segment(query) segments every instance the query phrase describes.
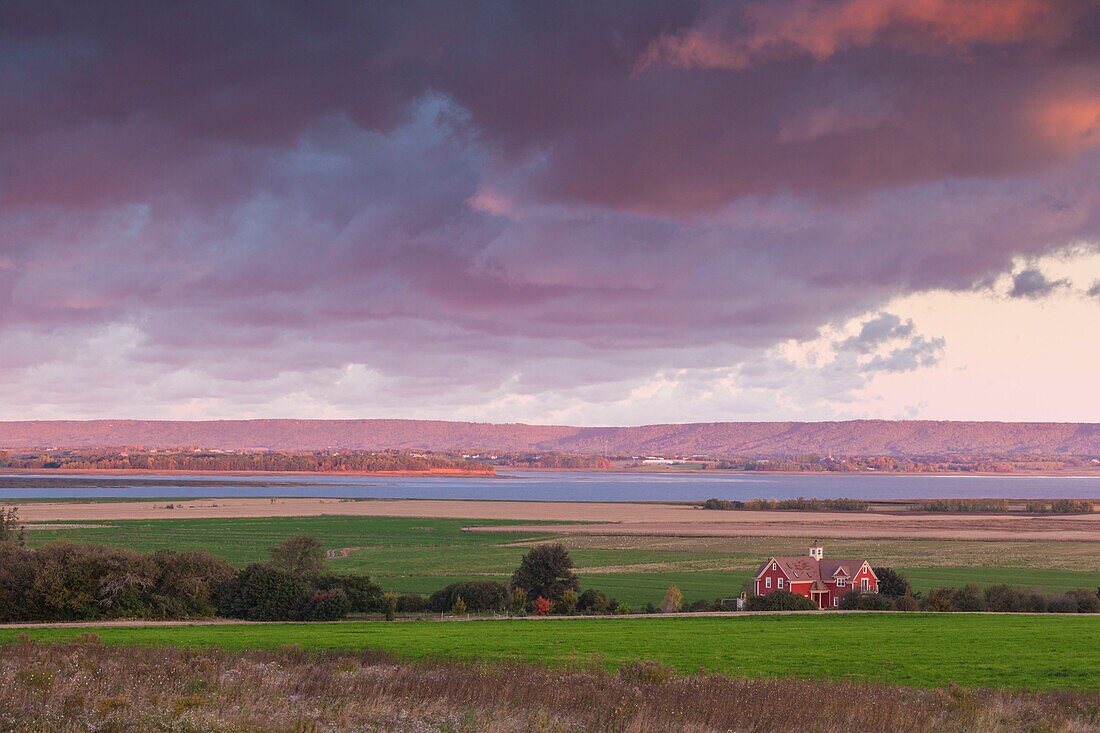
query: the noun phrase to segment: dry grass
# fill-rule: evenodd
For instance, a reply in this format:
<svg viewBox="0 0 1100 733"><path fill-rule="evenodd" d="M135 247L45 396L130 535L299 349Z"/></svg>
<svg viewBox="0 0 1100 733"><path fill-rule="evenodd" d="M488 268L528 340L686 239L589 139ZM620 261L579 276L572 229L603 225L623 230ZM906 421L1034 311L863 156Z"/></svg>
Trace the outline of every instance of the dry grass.
<svg viewBox="0 0 1100 733"><path fill-rule="evenodd" d="M614 674L586 669L552 671L521 665L481 666L439 663L401 663L378 653L232 652L103 646L90 639L78 644L46 645L23 641L0 648L0 731L135 733L139 731L304 733L389 731L414 733L615 731L621 733L816 731L939 731L1069 733L1100 730L1100 693L1020 693L950 689L930 691L861 684L745 680L705 674L679 678L653 663L635 663Z"/></svg>

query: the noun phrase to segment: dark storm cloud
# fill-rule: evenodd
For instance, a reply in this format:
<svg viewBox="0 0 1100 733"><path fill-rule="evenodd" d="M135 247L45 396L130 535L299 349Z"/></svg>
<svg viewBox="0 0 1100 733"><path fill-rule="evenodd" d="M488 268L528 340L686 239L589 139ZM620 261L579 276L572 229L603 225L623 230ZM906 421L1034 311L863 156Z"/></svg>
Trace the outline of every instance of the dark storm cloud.
<svg viewBox="0 0 1100 733"><path fill-rule="evenodd" d="M1098 235L1100 92L1099 13L1084 3L872 3L850 0L827 3L443 3L11 2L0 12L0 329L87 339L116 326L134 333L131 358L161 370L199 369L241 380L359 363L443 394L457 386L596 384L664 367L724 365L745 349L813 335L821 324L874 309L892 296L930 288L966 289L1012 264ZM911 337L912 325L882 321L851 343L867 354L886 337ZM881 368L929 362L937 344L913 344ZM54 358L55 350L29 340L19 364ZM537 369L555 355L569 361L568 369Z"/></svg>

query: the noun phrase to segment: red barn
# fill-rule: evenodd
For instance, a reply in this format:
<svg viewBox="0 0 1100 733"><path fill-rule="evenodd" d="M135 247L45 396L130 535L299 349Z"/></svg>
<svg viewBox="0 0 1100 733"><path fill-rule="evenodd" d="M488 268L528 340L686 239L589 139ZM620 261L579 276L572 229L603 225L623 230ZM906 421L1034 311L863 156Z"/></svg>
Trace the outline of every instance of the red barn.
<svg viewBox="0 0 1100 733"><path fill-rule="evenodd" d="M771 557L760 566L754 577L754 595L763 595L778 591L786 591L809 598L821 608L837 608L841 596L852 590L868 593L878 593L878 580L867 560L848 558L823 558L824 548L816 540L810 547L808 555L795 557Z"/></svg>

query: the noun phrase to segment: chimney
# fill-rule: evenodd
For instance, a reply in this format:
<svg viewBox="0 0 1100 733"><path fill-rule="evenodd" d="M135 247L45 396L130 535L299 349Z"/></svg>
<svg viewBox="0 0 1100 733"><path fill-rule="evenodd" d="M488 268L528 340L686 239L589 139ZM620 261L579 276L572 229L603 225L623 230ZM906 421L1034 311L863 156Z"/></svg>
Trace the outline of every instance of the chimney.
<svg viewBox="0 0 1100 733"><path fill-rule="evenodd" d="M812 544L809 549L809 555L816 560L820 561L823 556L823 546L816 539Z"/></svg>

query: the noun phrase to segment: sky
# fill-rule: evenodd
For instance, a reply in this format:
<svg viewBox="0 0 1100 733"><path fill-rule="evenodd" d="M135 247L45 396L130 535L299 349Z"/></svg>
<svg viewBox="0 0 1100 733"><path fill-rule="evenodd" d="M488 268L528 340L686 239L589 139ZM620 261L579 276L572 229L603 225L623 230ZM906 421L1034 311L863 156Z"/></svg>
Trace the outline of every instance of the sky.
<svg viewBox="0 0 1100 733"><path fill-rule="evenodd" d="M731 420L934 419L1097 421L1100 403L1100 3L1089 0L750 0L738 2L225 2L4 0L0 16L0 419L112 418L395 417L538 423L621 424Z"/></svg>

